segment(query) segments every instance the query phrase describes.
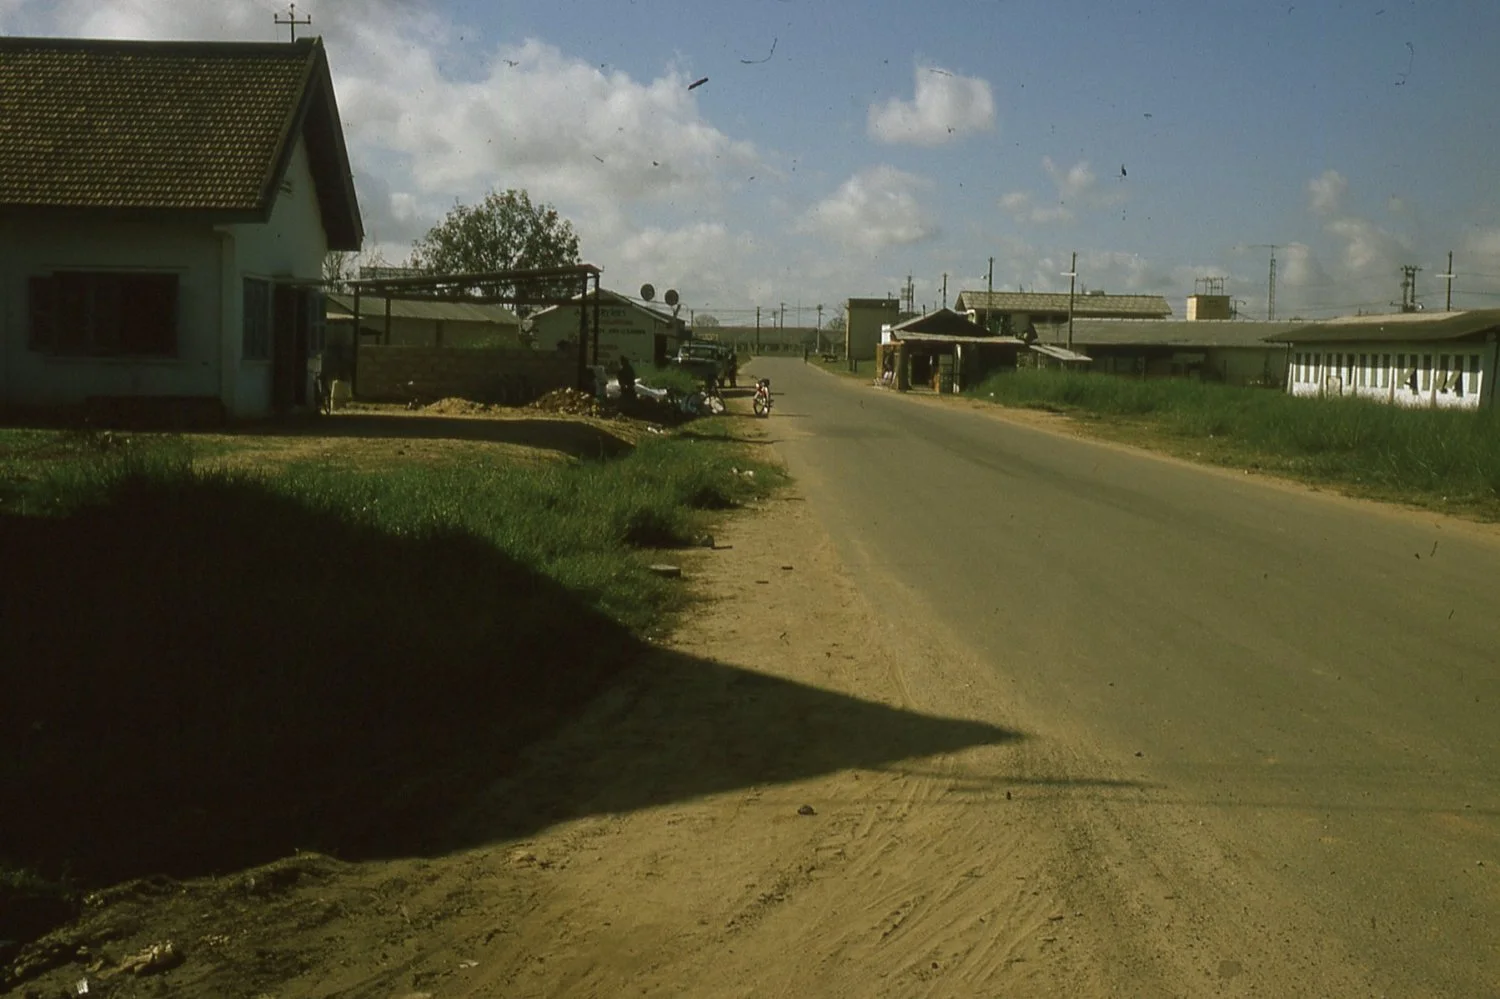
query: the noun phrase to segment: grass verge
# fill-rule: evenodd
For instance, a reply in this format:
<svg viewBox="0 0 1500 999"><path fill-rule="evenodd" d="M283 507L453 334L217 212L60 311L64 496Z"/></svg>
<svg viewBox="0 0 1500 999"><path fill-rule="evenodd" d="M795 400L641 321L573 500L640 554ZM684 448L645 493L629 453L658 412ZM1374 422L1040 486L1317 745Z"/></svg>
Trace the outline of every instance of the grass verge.
<svg viewBox="0 0 1500 999"><path fill-rule="evenodd" d="M234 870L310 848L350 858L407 854L436 848L455 801L492 780L521 748L558 724L643 651L642 635L664 625L685 600L679 585L650 572L651 548L690 545L719 512L772 488L773 470L748 478L730 471L752 464L722 421L699 421L689 437L648 438L617 460L518 465L486 462L369 472L303 464L266 474L194 466L191 447L179 440L0 431L0 649L0 815L0 940L30 937L80 888L159 873L187 876Z"/></svg>
<svg viewBox="0 0 1500 999"><path fill-rule="evenodd" d="M1101 422L1093 425L1104 435L1219 464L1268 471L1313 483L1335 485L1354 493L1500 520L1500 419L1494 411L1412 410L1359 399L1298 399L1278 391L1174 379L1143 380L1092 374L1025 370L992 376L969 395L1007 405L1054 411Z"/></svg>

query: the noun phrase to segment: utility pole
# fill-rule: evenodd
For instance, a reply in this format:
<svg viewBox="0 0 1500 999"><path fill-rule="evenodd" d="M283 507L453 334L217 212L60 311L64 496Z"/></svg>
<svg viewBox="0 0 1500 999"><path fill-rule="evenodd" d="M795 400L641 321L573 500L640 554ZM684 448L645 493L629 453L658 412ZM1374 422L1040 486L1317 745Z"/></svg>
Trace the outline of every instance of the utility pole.
<svg viewBox="0 0 1500 999"><path fill-rule="evenodd" d="M993 265L994 259L992 255L988 259L987 282L987 297L985 303L985 329L990 332L995 332L990 320L992 313L991 299L993 295Z"/></svg>
<svg viewBox="0 0 1500 999"><path fill-rule="evenodd" d="M1446 273L1435 275L1445 279L1446 283L1446 291L1445 312L1452 312L1452 283L1455 276L1453 269L1453 254L1450 250L1448 253L1448 262Z"/></svg>
<svg viewBox="0 0 1500 999"><path fill-rule="evenodd" d="M946 272L943 274L942 289L942 306L945 310L947 307L947 280L948 276Z"/></svg>
<svg viewBox="0 0 1500 999"><path fill-rule="evenodd" d="M761 343L760 339L761 307L757 305L756 310L755 337L756 353L760 354L760 347Z"/></svg>
<svg viewBox="0 0 1500 999"><path fill-rule="evenodd" d="M1077 271L1076 262L1077 255L1075 250L1071 257L1070 271L1065 276L1070 276L1069 308L1068 315L1068 332L1067 347L1071 352L1073 341L1073 319Z"/></svg>
<svg viewBox="0 0 1500 999"><path fill-rule="evenodd" d="M815 342L818 354L822 355L821 344L821 324L824 307L821 303L816 306L817 322L815 336Z"/></svg>

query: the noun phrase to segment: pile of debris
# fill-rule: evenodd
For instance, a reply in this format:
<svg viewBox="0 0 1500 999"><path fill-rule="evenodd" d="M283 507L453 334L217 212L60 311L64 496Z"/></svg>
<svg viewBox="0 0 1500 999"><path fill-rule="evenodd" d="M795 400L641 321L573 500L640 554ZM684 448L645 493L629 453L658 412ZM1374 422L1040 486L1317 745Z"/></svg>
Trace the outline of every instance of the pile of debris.
<svg viewBox="0 0 1500 999"><path fill-rule="evenodd" d="M483 415L494 411L497 407L489 404L481 403L458 397L449 397L423 406L422 410L426 412L447 415Z"/></svg>
<svg viewBox="0 0 1500 999"><path fill-rule="evenodd" d="M597 399L590 393L576 389L563 388L548 392L531 404L530 408L550 412L574 415L598 417L604 415L603 408Z"/></svg>

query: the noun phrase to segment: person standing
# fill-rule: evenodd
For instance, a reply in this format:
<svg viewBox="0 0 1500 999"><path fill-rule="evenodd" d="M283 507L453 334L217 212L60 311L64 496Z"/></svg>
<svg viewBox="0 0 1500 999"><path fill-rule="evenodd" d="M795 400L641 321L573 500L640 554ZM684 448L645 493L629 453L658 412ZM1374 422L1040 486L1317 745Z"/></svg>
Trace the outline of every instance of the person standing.
<svg viewBox="0 0 1500 999"><path fill-rule="evenodd" d="M617 376L620 388L620 396L622 405L633 402L636 395L635 389L636 375L628 357L621 356Z"/></svg>

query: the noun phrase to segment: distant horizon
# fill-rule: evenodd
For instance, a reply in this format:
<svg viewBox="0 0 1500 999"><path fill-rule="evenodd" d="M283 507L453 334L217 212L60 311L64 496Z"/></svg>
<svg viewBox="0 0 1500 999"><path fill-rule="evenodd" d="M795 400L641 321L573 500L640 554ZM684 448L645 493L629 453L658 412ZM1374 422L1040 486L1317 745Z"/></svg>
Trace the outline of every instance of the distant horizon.
<svg viewBox="0 0 1500 999"><path fill-rule="evenodd" d="M326 44L368 236L362 261L402 265L416 239L455 205L513 186L557 207L579 230L583 258L602 267L613 288L676 287L687 310L735 316L786 303L831 310L850 297L898 297L910 274L918 304L939 308L944 273L950 306L961 290L984 290L992 256L995 288L1066 293L1070 254L1077 251L1079 288L1164 296L1178 314L1199 277L1221 277L1243 317L1266 317L1271 247L1277 256L1276 319L1400 311L1403 266L1417 266L1416 301L1429 312L1443 308L1451 250L1454 310L1500 305L1500 195L1487 172L1500 158L1498 130L1484 127L1500 70L1482 39L1500 37L1500 3L1460 2L1429 10L1410 1L1209 5L1173 0L1139 11L1085 4L1070 12L1042 0L953 0L919 8L893 2L817 4L796 0L716 7L672 1L483 4L477 0L302 0L296 12ZM252 0L185 0L168 8L148 0L0 0L0 32L15 35L258 41L286 40L285 5Z"/></svg>

